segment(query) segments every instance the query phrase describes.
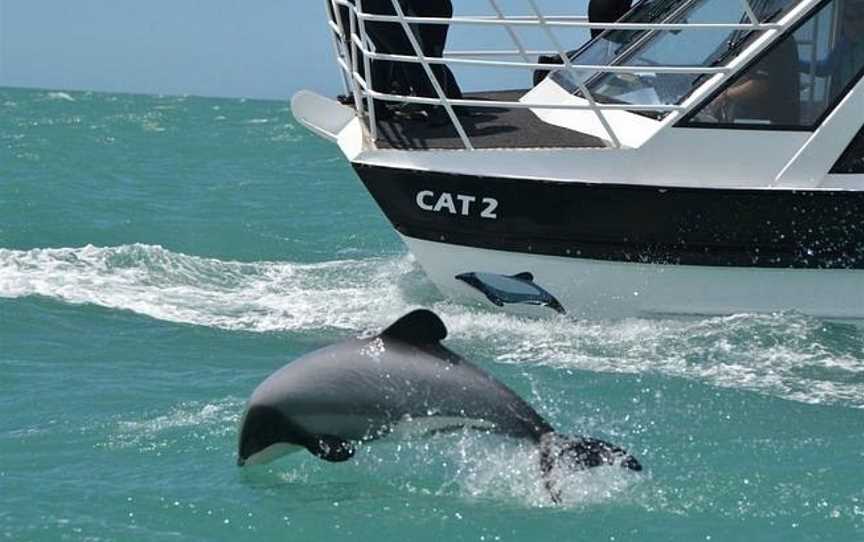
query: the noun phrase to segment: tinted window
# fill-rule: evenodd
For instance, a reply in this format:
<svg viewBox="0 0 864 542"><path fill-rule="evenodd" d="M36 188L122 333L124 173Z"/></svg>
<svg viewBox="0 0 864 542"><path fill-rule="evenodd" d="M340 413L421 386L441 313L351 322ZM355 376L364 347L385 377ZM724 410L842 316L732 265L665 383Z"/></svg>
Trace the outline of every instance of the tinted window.
<svg viewBox="0 0 864 542"><path fill-rule="evenodd" d="M839 174L864 174L864 127L862 127L847 149L832 169L830 173Z"/></svg>
<svg viewBox="0 0 864 542"><path fill-rule="evenodd" d="M753 32L721 28L694 28L685 30L663 31L654 31L638 45L615 60L614 64L632 66L711 66L723 63L744 44ZM608 73L599 75L587 84L590 90L600 102L667 105L680 103L703 79L700 74L649 73L640 74ZM694 0L672 18L672 22L685 23L749 23L750 19L745 12L741 2L729 0ZM750 3L760 21L770 21L796 2L793 0L763 0Z"/></svg>
<svg viewBox="0 0 864 542"><path fill-rule="evenodd" d="M623 30L609 29L583 47L569 54L572 63L587 65L607 65L649 33L645 30ZM629 23L654 23L662 21L686 4L688 0L643 0L622 18L620 22ZM577 79L583 81L597 74L588 72L571 72L564 70L559 70L553 76L560 85L572 92L578 91Z"/></svg>
<svg viewBox="0 0 864 542"><path fill-rule="evenodd" d="M793 32L771 47L768 53L732 81L725 90L715 97L690 120L691 125L750 125L808 129L814 127L846 93L851 85L859 79L864 65L864 0L834 0L826 3Z"/></svg>

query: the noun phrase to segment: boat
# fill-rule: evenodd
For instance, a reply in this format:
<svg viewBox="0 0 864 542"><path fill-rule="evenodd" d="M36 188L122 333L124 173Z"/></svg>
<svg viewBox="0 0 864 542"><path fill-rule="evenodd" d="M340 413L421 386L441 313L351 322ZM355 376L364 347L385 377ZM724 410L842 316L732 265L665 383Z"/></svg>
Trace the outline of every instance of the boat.
<svg viewBox="0 0 864 542"><path fill-rule="evenodd" d="M337 144L372 197L436 287L448 298L519 313L601 319L666 315L715 315L794 311L825 319L861 320L864 313L864 0L641 0L617 21L598 24L579 14L547 15L531 0L519 14L504 13L496 0L489 0L491 14L442 17L418 16L406 8L410 0L392 0L392 11L363 10L363 0L325 0L327 20L347 95L340 101L302 90L291 100L294 114L303 125ZM459 70L517 69L539 73L538 84L522 90L496 88L449 97L437 70L446 65ZM417 29L427 25L495 29L508 41L498 49L430 54L419 41ZM436 95L421 96L374 82L375 62L422 68ZM383 50L372 31L383 24L398 25L411 43L412 51ZM582 44L569 43L560 36L574 29L604 29L600 35ZM529 28L540 35L548 48L533 51L520 36ZM432 113L442 113L446 122L433 122Z"/></svg>

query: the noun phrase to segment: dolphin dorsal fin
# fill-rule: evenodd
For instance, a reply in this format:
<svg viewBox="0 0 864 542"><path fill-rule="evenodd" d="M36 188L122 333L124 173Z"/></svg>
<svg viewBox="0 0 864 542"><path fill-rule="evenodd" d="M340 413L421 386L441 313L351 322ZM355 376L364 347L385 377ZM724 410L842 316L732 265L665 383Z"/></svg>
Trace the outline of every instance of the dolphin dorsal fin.
<svg viewBox="0 0 864 542"><path fill-rule="evenodd" d="M429 310L419 309L404 316L384 330L380 335L415 345L424 345L437 343L446 338L448 333L445 325L437 315Z"/></svg>
<svg viewBox="0 0 864 542"><path fill-rule="evenodd" d="M532 282L534 281L534 277L532 273L528 272L524 272L512 276L514 278L526 281Z"/></svg>

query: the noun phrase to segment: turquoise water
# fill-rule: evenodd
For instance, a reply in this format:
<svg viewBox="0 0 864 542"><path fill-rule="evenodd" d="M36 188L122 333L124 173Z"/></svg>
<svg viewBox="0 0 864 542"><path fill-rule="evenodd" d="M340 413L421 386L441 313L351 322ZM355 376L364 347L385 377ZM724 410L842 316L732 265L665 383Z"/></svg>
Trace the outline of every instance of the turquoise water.
<svg viewBox="0 0 864 542"><path fill-rule="evenodd" d="M12 540L394 540L861 540L864 536L864 330L793 314L741 315L700 320L532 321L446 303L426 280L334 147L311 136L295 123L285 103L0 89L0 535ZM515 388L562 430L605 438L630 448L648 468L641 476L609 469L573 474L562 481L565 505L552 507L537 480L535 451L494 437L466 434L363 447L354 462L324 465L307 454L290 456L266 468L239 470L235 465L237 425L248 394L269 373L303 353L343 338L371 332L418 305L436 309L451 329L447 344Z"/></svg>

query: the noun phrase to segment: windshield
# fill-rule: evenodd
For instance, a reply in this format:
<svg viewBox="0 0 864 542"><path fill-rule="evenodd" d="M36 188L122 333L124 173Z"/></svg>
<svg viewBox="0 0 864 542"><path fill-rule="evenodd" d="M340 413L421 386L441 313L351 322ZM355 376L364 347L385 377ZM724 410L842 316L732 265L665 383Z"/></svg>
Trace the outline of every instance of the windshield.
<svg viewBox="0 0 864 542"><path fill-rule="evenodd" d="M611 63L608 56L601 62L602 55L598 53L605 46L606 51L622 32L608 31L577 54L574 63L583 64L607 64L631 66L711 66L724 63L730 55L738 51L754 33L748 30L712 29L696 29L628 32ZM680 103L704 78L703 74L630 73L599 73L581 77L597 101L607 103L627 103L645 105L671 105ZM656 0L642 3L629 15L643 16L652 15L646 22L666 22L700 24L717 23L746 23L750 21L741 2L729 0L705 0L673 1ZM750 4L760 21L768 23L797 2L797 0L751 0ZM576 94L577 80L571 73L559 72L558 82ZM645 11L637 12L645 4Z"/></svg>
<svg viewBox="0 0 864 542"><path fill-rule="evenodd" d="M604 32L596 39L592 40L576 51L571 51L568 55L574 64L593 65L608 65L618 56L624 52L641 38L649 33L645 30L619 30L611 29ZM645 0L640 2L619 21L625 23L649 23L663 21L684 5L688 4L691 0ZM554 76L557 82L572 92L577 91L576 79L584 81L594 76L597 72L576 72L558 71Z"/></svg>

